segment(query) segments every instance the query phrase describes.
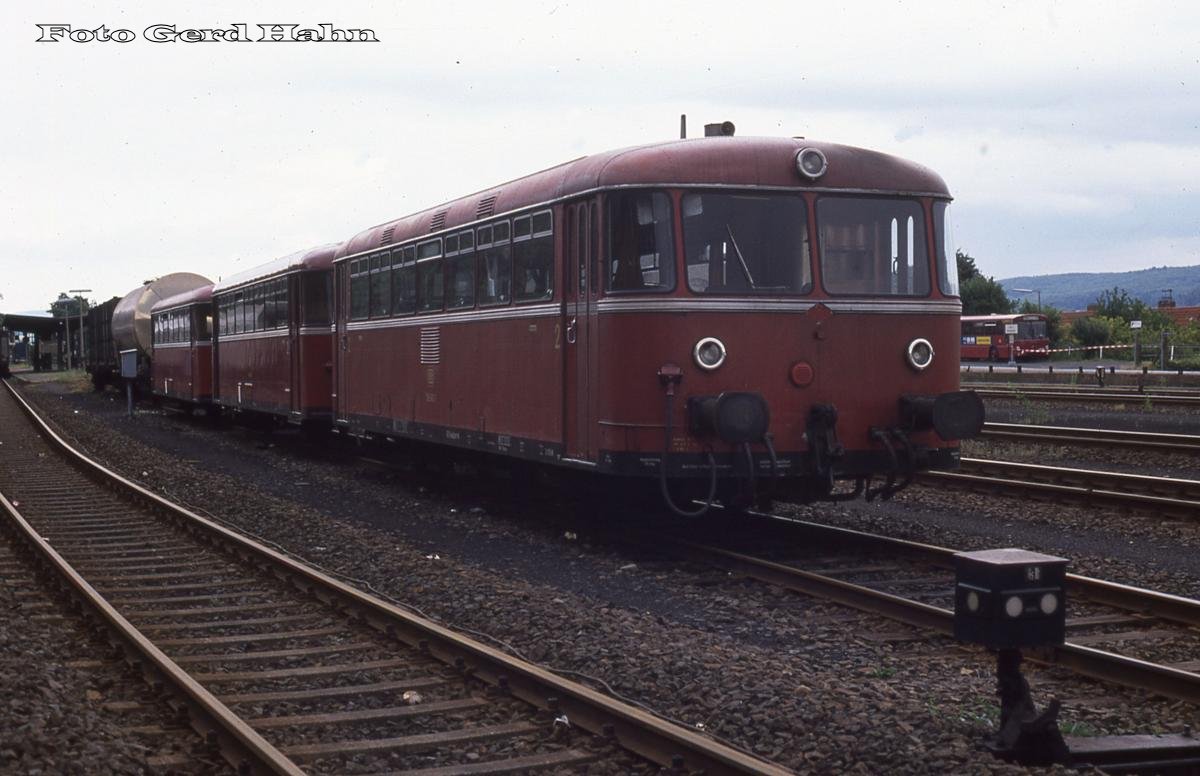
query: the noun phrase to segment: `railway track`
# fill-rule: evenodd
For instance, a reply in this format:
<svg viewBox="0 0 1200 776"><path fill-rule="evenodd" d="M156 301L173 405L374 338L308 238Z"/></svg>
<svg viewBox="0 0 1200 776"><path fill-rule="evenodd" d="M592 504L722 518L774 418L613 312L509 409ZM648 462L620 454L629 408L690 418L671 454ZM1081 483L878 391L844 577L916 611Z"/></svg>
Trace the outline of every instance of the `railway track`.
<svg viewBox="0 0 1200 776"><path fill-rule="evenodd" d="M971 458L962 458L960 469L952 472L932 471L920 473L918 480L925 483L990 492L1026 496L1041 500L1112 506L1189 520L1200 519L1200 481L1195 480Z"/></svg>
<svg viewBox="0 0 1200 776"><path fill-rule="evenodd" d="M496 650L359 590L282 553L177 506L88 460L50 430L11 388L0 392L0 503L6 526L110 634L128 662L154 687L170 687L182 719L241 770L276 773L401 772L437 775L529 772L611 759L622 772L703 771L708 774L781 774L787 771Z"/></svg>
<svg viewBox="0 0 1200 776"><path fill-rule="evenodd" d="M954 550L879 535L759 513L749 513L765 529L756 539L773 547L829 547L833 552L819 551L807 558L773 559L731 549L726 539L714 544L690 538L673 539L675 549L693 561L705 563L728 572L831 601L940 634L953 635ZM1148 691L1170 698L1200 705L1200 601L1068 573L1067 642L1060 646L1028 651L1028 657L1043 664L1060 666L1089 678ZM1084 740L1073 743L1080 757L1115 763L1151 760L1149 742L1131 737L1127 743L1113 742L1107 751ZM1200 742L1175 741L1170 752L1162 739L1163 758L1200 757Z"/></svg>
<svg viewBox="0 0 1200 776"><path fill-rule="evenodd" d="M989 422L984 424L981 436L987 439L1003 441L1030 442L1079 446L1093 446L1138 451L1195 454L1200 453L1200 436L1187 434L1176 434L1038 425Z"/></svg>
<svg viewBox="0 0 1200 776"><path fill-rule="evenodd" d="M982 398L1048 401L1063 401L1117 403L1159 406L1200 406L1200 391L1189 391L1165 389L1154 389L1142 390L1137 387L1105 388L1041 385L1016 386L1006 387L993 384L964 382L961 388L973 390Z"/></svg>

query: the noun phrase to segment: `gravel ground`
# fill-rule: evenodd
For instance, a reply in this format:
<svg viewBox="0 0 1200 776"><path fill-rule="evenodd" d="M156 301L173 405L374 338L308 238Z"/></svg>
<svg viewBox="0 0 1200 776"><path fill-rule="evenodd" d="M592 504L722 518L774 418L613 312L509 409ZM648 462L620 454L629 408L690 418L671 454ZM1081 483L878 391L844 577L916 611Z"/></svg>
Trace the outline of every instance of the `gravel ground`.
<svg viewBox="0 0 1200 776"><path fill-rule="evenodd" d="M62 600L50 596L34 579L31 565L25 553L14 553L7 533L0 536L0 665L0 773L53 776L58 774L231 773L217 755L208 751L188 728L139 735L134 728L168 725L174 714L123 663L104 657L112 654L106 642L98 641Z"/></svg>
<svg viewBox="0 0 1200 776"><path fill-rule="evenodd" d="M997 721L992 660L979 650L956 648L946 639L913 638L912 631L853 612L639 551L620 550L595 539L594 519L619 520L618 514L562 507L550 518L531 519L510 499L482 495L469 478L438 481L394 466L375 466L346 456L352 445L322 443L305 447L246 430L215 430L202 423L149 411L127 420L122 401L48 384L26 390L70 436L115 468L154 489L207 511L465 631L485 635L533 661L600 679L620 695L804 773L1023 773L982 753L979 744ZM1022 546L1067 554L1074 570L1194 594L1200 575L1181 550L1172 565L1148 566L1156 527L1148 521L1130 545L1123 515L1079 511L1078 536L1063 548L1063 507L1015 506L1007 500L912 489L893 502L795 508L798 514L960 547ZM1068 701L1061 716L1067 733L1152 733L1200 727L1200 717L1189 707L1078 680L1054 670L1027 667L1039 703L1047 699L1043 684ZM1192 526L1169 526L1188 542L1196 540Z"/></svg>

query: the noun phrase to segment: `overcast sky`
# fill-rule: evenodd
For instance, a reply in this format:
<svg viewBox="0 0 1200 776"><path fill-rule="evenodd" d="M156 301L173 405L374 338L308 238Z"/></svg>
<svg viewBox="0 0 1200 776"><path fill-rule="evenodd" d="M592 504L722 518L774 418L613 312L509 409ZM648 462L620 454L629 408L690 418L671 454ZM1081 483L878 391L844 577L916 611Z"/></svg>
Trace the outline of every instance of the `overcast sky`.
<svg viewBox="0 0 1200 776"><path fill-rule="evenodd" d="M589 153L676 137L681 112L695 135L706 121L733 120L740 135L796 135L871 148L913 159L940 172L957 199L952 211L955 242L994 277L1200 264L1200 4L1107 2L752 2L403 2L10 2L0 10L0 93L7 117L0 125L3 195L0 235L0 311L43 309L63 290L90 287L97 302L127 292L146 279L178 270L219 278L305 247L347 238L370 225ZM145 27L224 28L237 24L291 23L374 29L379 44L153 43L141 37ZM128 43L37 43L39 23L131 29L138 38Z"/></svg>

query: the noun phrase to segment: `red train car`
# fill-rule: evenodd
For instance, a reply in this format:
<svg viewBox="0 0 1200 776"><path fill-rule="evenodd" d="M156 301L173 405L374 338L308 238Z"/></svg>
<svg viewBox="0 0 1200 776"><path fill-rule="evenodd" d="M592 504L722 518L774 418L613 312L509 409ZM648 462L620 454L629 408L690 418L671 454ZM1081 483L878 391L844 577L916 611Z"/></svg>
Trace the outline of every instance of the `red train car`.
<svg viewBox="0 0 1200 776"><path fill-rule="evenodd" d="M352 434L408 437L533 459L574 469L657 482L677 511L684 497L741 502L769 488L796 498L829 498L836 479L858 480L855 493L890 496L918 469L957 466L957 440L979 432L983 405L973 393L958 391L959 302L954 254L942 241L950 194L941 178L922 166L872 151L795 139L714 137L642 146L590 156L368 229L348 241L336 256L335 420ZM871 475L886 476L883 486L871 488Z"/></svg>
<svg viewBox="0 0 1200 776"><path fill-rule="evenodd" d="M961 317L961 358L973 360L1008 361L1011 356L1016 359L1047 358L1049 345L1047 317L1041 314L996 314L998 315L966 316ZM1018 326L1016 335L1006 333L1006 325Z"/></svg>
<svg viewBox="0 0 1200 776"><path fill-rule="evenodd" d="M151 330L152 352L150 363L150 384L153 395L194 404L206 404L212 401L212 362L213 284L208 285L163 299L151 307Z"/></svg>
<svg viewBox="0 0 1200 776"><path fill-rule="evenodd" d="M226 407L272 414L297 424L309 421L328 423L331 417L332 343L330 304L332 261L338 244L331 244L288 255L225 280L214 288L216 323L214 367L214 402Z"/></svg>

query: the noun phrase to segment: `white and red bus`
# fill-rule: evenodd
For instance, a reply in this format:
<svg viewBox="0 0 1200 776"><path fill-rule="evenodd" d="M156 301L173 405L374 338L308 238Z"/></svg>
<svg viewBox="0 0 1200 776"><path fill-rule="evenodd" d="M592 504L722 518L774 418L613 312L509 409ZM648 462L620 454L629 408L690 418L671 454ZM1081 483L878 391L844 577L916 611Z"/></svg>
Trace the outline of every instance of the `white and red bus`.
<svg viewBox="0 0 1200 776"><path fill-rule="evenodd" d="M1049 339L1047 333L1047 317L1041 314L997 314L978 316L962 316L961 321L961 359L969 360L1009 361L1010 355L1017 359L1048 358ZM1006 326L1012 324L1017 326L1017 334L1006 334Z"/></svg>

